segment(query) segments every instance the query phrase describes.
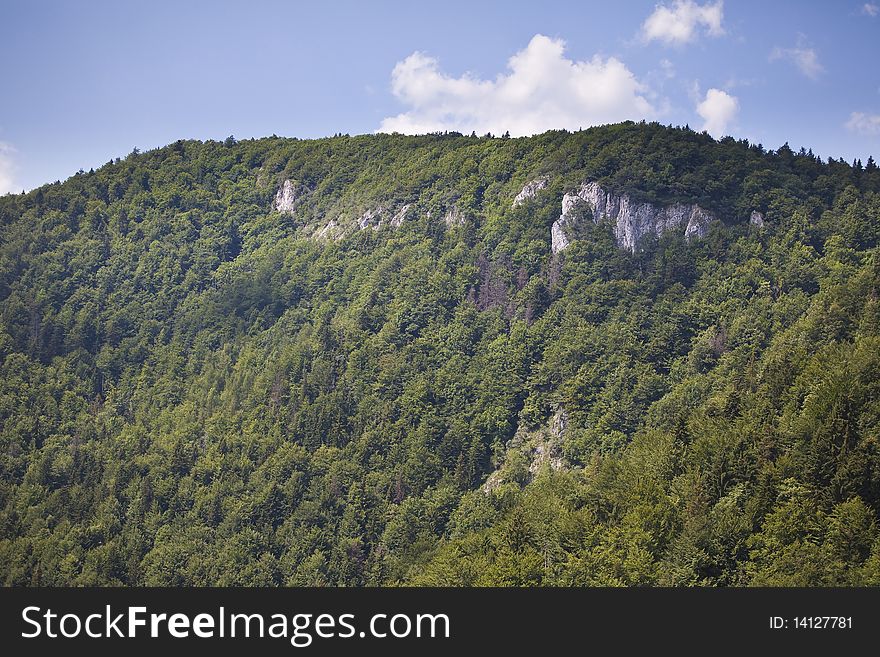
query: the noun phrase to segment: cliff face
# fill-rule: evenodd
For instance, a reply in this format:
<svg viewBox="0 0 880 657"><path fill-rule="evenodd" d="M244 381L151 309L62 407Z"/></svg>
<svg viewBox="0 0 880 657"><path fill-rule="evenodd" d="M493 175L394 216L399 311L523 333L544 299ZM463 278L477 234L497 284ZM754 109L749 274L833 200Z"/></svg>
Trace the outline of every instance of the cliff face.
<svg viewBox="0 0 880 657"><path fill-rule="evenodd" d="M282 185L278 190L274 198L273 209L281 213L293 215L298 204L302 197L307 191L305 188L296 185L290 180L285 180Z"/></svg>
<svg viewBox="0 0 880 657"><path fill-rule="evenodd" d="M593 223L608 222L612 224L617 242L620 247L635 253L645 237L652 234L658 236L669 230L682 230L687 239L704 236L714 216L700 206L691 204L678 204L662 207L647 203L636 202L627 195L617 195L603 189L597 182L586 182L575 192L565 194L562 203L562 213L551 229L552 249L554 253L559 253L569 245L572 233L581 219L582 214L574 211L585 204L587 213L592 215Z"/></svg>
<svg viewBox="0 0 880 657"><path fill-rule="evenodd" d="M597 182L585 182L578 190L563 195L561 216L551 226L551 244L553 253L559 253L568 247L585 216L591 216L595 225L604 222L612 223L618 246L634 253L639 249L644 238L652 234L658 236L669 230L683 230L685 238L703 237L714 216L700 206L692 204L676 204L664 207L635 201L626 195L619 195L606 191ZM409 214L414 204L404 204L399 207L381 204L363 212L353 221L340 221L338 217L319 227L314 227L311 232L312 237L338 239L352 228L359 230L370 228L377 230L383 227L399 228ZM294 215L308 193L309 189L285 179L276 192L272 208L278 212ZM527 183L513 201L514 208L532 198L548 185L548 178L542 177ZM465 224L466 218L456 206L451 206L442 218L448 229ZM763 217L754 212L751 223L759 226L763 225Z"/></svg>
<svg viewBox="0 0 880 657"><path fill-rule="evenodd" d="M538 192L546 187L549 181L548 177L542 177L526 183L522 189L513 200L512 206L516 207L522 204L529 199L533 198Z"/></svg>

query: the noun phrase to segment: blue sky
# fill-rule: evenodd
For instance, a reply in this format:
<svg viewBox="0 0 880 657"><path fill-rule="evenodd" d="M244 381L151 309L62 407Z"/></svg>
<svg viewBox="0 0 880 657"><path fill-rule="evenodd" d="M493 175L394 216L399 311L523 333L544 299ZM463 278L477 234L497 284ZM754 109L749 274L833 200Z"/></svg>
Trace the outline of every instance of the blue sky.
<svg viewBox="0 0 880 657"><path fill-rule="evenodd" d="M0 56L5 72L0 99L0 193L31 188L107 162L137 147L144 150L185 138L211 139L259 137L274 134L302 138L392 130L415 132L434 129L523 134L553 127L575 129L598 123L642 118L747 138L773 149L785 142L828 156L864 159L880 152L880 0L766 0L528 1L362 2L193 1L161 2L0 0Z"/></svg>

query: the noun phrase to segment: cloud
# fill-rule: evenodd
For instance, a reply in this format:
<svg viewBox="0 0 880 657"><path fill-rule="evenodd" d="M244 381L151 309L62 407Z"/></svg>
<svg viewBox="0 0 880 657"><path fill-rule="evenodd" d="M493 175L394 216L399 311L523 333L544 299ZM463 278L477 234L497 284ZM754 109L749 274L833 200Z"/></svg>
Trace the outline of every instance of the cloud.
<svg viewBox="0 0 880 657"><path fill-rule="evenodd" d="M647 42L657 40L669 45L681 45L691 42L696 38L701 27L711 36L719 36L725 33L722 26L723 16L723 0L710 4L699 5L692 0L676 0L671 7L663 4L657 5L654 11L644 22L641 29L642 39Z"/></svg>
<svg viewBox="0 0 880 657"><path fill-rule="evenodd" d="M880 13L880 8L877 4L871 3L865 3L861 10L862 14L866 15L872 18L877 17Z"/></svg>
<svg viewBox="0 0 880 657"><path fill-rule="evenodd" d="M697 104L696 111L704 121L702 129L719 138L727 134L728 127L735 119L739 109L738 99L724 91L712 87L707 92L703 100Z"/></svg>
<svg viewBox="0 0 880 657"><path fill-rule="evenodd" d="M880 114L871 115L861 112L853 112L845 125L848 129L859 134L871 136L880 135Z"/></svg>
<svg viewBox="0 0 880 657"><path fill-rule="evenodd" d="M0 195L4 195L8 193L20 191L20 187L16 185L14 178L15 165L14 160L15 149L10 145L0 141Z"/></svg>
<svg viewBox="0 0 880 657"><path fill-rule="evenodd" d="M588 61L574 61L564 56L565 42L538 34L533 37L527 47L509 58L507 72L500 74L493 80L485 80L466 74L455 78L441 71L438 60L420 52L415 52L395 66L392 73L392 90L395 96L409 108L405 113L383 119L379 131L415 134L445 130L497 134L508 131L515 136L529 135L552 129L574 129L629 119L651 118L659 113L648 99L649 91L622 62L613 57L603 58L597 55Z"/></svg>
<svg viewBox="0 0 880 657"><path fill-rule="evenodd" d="M789 61L796 65L803 75L812 79L817 79L824 70L824 68L819 61L818 55L814 49L806 46L804 35L798 35L797 47L785 49L787 48L776 47L770 52L769 61L785 60Z"/></svg>

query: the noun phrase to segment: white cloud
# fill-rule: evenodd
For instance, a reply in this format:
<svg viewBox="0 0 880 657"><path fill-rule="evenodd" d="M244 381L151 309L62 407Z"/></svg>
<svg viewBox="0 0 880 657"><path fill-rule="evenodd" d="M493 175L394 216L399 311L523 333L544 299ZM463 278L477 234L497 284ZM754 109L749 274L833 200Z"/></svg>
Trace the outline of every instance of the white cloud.
<svg viewBox="0 0 880 657"><path fill-rule="evenodd" d="M379 131L414 134L446 130L500 134L508 130L514 136L534 134L550 129L574 129L629 119L653 118L658 112L647 97L649 89L617 58L595 55L590 61L575 61L564 56L565 42L538 34L533 37L527 47L510 58L507 72L500 74L493 80L483 80L468 74L456 78L441 71L438 60L417 51L397 64L392 71L392 91L409 109L405 112L382 121Z"/></svg>
<svg viewBox="0 0 880 657"><path fill-rule="evenodd" d="M871 115L861 112L853 112L845 125L848 129L860 134L873 136L880 135L880 114Z"/></svg>
<svg viewBox="0 0 880 657"><path fill-rule="evenodd" d="M872 18L880 15L880 8L877 4L871 3L865 3L862 7L862 13Z"/></svg>
<svg viewBox="0 0 880 657"><path fill-rule="evenodd" d="M4 142L0 142L0 196L12 192L21 191L15 182L14 177L15 166L13 157L16 150L12 146Z"/></svg>
<svg viewBox="0 0 880 657"><path fill-rule="evenodd" d="M722 26L723 16L723 0L710 4L699 5L692 0L676 0L671 7L663 4L657 5L653 13L646 19L641 28L642 38L646 41L658 40L668 45L681 45L692 41L696 38L701 27L711 36L719 36L725 33Z"/></svg>
<svg viewBox="0 0 880 657"><path fill-rule="evenodd" d="M697 104L696 111L704 121L702 129L717 137L721 137L727 134L728 127L735 119L739 109L738 99L722 90L711 88L707 92L703 100Z"/></svg>
<svg viewBox="0 0 880 657"><path fill-rule="evenodd" d="M817 79L824 70L824 68L819 61L818 55L814 49L806 46L804 35L799 35L796 48L787 48L775 47L771 52L769 60L774 61L782 59L787 60L795 64L802 74L811 79Z"/></svg>

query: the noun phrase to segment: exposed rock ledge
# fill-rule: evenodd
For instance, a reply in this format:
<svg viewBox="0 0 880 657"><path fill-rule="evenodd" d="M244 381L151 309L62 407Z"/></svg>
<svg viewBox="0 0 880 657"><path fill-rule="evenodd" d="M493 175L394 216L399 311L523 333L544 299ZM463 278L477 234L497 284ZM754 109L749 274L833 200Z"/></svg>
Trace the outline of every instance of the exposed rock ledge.
<svg viewBox="0 0 880 657"><path fill-rule="evenodd" d="M698 205L680 203L664 207L659 207L649 203L638 203L626 195L619 195L608 192L595 182L586 182L576 192L564 194L562 205L562 215L551 227L552 252L559 253L568 246L582 214L575 211L579 205L586 204L586 210L592 214L593 223L608 222L612 224L618 246L634 253L639 249L644 238L652 234L658 237L668 230L683 230L687 240L705 236L709 225L714 218L712 214Z"/></svg>

